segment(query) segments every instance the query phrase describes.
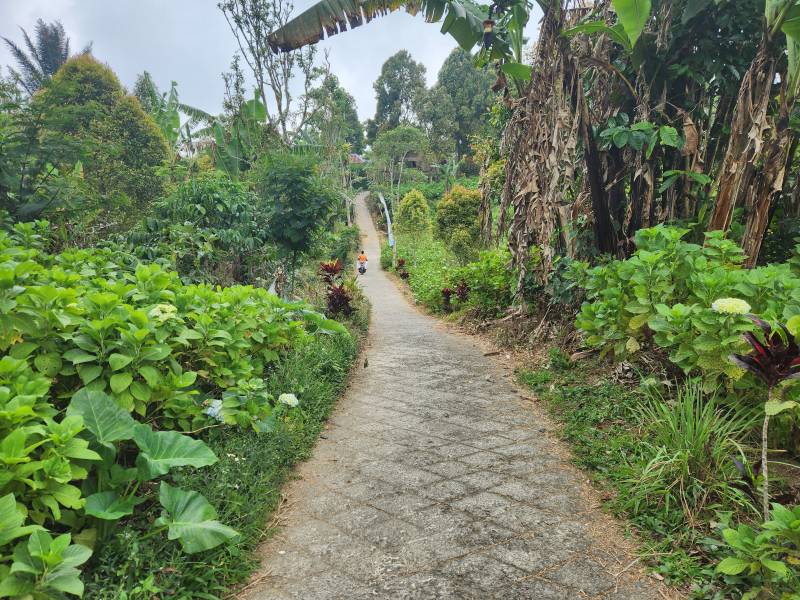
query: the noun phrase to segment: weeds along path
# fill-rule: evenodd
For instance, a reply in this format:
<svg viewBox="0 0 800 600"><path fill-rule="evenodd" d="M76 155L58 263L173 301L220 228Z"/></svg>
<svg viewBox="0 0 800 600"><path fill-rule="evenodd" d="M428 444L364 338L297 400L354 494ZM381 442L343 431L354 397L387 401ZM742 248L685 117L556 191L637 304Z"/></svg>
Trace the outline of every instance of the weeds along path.
<svg viewBox="0 0 800 600"><path fill-rule="evenodd" d="M379 241L362 196L357 201L357 213L371 267L360 282L374 307L365 368L359 367L351 387L334 414L311 459L298 469L298 480L288 487L288 502L281 519L282 531L263 546L263 568L239 597L246 600L387 598L520 599L536 600L590 598L643 599L667 597L639 569L617 525L600 510L581 474L570 465L561 444L547 434L551 426L536 406L524 400L471 338L447 331L443 324L414 310L379 266Z"/></svg>

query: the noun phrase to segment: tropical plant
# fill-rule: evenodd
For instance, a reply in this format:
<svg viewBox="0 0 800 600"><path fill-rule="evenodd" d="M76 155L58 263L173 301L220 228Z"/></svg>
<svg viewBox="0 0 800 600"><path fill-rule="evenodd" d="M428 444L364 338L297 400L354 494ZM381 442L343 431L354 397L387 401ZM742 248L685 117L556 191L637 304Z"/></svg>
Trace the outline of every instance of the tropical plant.
<svg viewBox="0 0 800 600"><path fill-rule="evenodd" d="M20 72L10 69L12 76L25 90L31 96L46 84L59 69L70 57L70 39L67 35L62 24L58 21L49 24L38 18L34 30L35 41L31 39L28 33L20 27L28 54L14 42L4 37L5 42L18 65ZM91 51L91 42L79 53L88 55Z"/></svg>
<svg viewBox="0 0 800 600"><path fill-rule="evenodd" d="M735 528L729 527L722 530L725 543L731 554L720 561L716 568L717 573L723 575L726 583L732 587L745 587L750 589L741 597L745 600L754 600L758 598L778 598L794 600L800 587L800 574L796 566L800 563L800 507L788 508L774 502L772 506L772 517L764 522L757 531L744 523Z"/></svg>
<svg viewBox="0 0 800 600"><path fill-rule="evenodd" d="M266 156L259 165L254 176L258 195L266 203L269 226L268 233L271 239L282 249L289 260L293 283L298 256L309 251L316 235L327 226L338 202L338 195L316 175L314 162L310 157L280 153Z"/></svg>
<svg viewBox="0 0 800 600"><path fill-rule="evenodd" d="M446 193L436 208L436 223L438 235L460 256L467 259L472 258L470 250L474 250L480 243L480 219L481 193L477 190L471 190L456 184L450 191Z"/></svg>
<svg viewBox="0 0 800 600"><path fill-rule="evenodd" d="M775 329L767 322L753 315L747 315L763 334L763 341L750 331L743 335L752 348L752 352L748 355L733 354L730 358L732 362L742 369L753 374L767 386L768 394L764 409L765 414L762 427L761 450L761 471L763 475L762 492L762 505L764 521L769 521L769 499L768 438L770 417L777 415L785 411L797 408L800 404L793 400L783 400L775 397L778 386L791 380L800 379L800 349L793 334L783 323L779 323L779 328ZM791 323L793 327L800 323L800 316L796 316Z"/></svg>
<svg viewBox="0 0 800 600"><path fill-rule="evenodd" d="M457 291L462 284L468 289L468 305L477 309L480 313L490 316L497 315L511 305L513 299L515 275L513 270L509 268L510 256L506 249L481 252L477 260L469 263L453 272L450 280L457 283Z"/></svg>
<svg viewBox="0 0 800 600"><path fill-rule="evenodd" d="M107 67L87 54L69 59L59 70L46 88L31 100L32 109L43 116L37 133L41 136L64 136L86 146L80 165L85 181L101 196L113 198L123 196L141 207L146 203L160 196L163 191L163 182L157 171L169 155L169 148L163 135L151 117L144 112L135 97L126 95L116 75ZM128 218L137 214L128 211L121 216ZM73 167L78 161L74 158L68 165Z"/></svg>

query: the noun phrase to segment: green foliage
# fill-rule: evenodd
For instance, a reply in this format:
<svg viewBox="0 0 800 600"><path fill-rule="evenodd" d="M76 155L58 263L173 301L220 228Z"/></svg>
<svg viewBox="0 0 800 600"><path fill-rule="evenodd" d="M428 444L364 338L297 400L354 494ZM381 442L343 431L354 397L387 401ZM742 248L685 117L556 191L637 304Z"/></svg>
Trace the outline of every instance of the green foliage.
<svg viewBox="0 0 800 600"><path fill-rule="evenodd" d="M402 199L399 205L395 219L396 228L398 232L404 232L408 233L413 232L427 232L430 228L430 217L428 204L422 193L416 190L410 190Z"/></svg>
<svg viewBox="0 0 800 600"><path fill-rule="evenodd" d="M367 123L367 138L370 143L374 143L379 134L390 131L396 128L404 122L409 122L416 113L417 106L420 95L425 92L425 67L420 63L415 62L407 50L401 50L386 60L381 69L381 73L374 83L377 101L375 117Z"/></svg>
<svg viewBox="0 0 800 600"><path fill-rule="evenodd" d="M508 249L482 251L478 259L454 271L450 280L455 284L460 281L465 281L470 290L468 305L474 307L484 315L498 315L511 305L516 282L515 272L510 266L511 257Z"/></svg>
<svg viewBox="0 0 800 600"><path fill-rule="evenodd" d="M136 216L130 205L140 210L145 203L163 194L163 184L157 170L170 154L166 141L155 122L140 108L137 98L126 96L114 72L88 55L82 55L71 59L62 66L45 89L33 97L29 105L19 109L20 120L27 125L22 139L38 140L36 144L29 140L29 150L50 152L61 147L60 157L54 162L62 175L75 170L77 178L83 181L94 196L108 200L97 207L104 209L121 205L128 210L116 214L115 218L124 221Z"/></svg>
<svg viewBox="0 0 800 600"><path fill-rule="evenodd" d="M153 486L142 484L174 474L175 469L212 466L218 459L204 442L170 429L194 430L223 423L269 432L287 412L264 387L261 377L292 346L304 342L312 331L344 332L344 328L299 304L286 304L262 289L240 286L225 289L183 285L177 275L155 264L147 265L113 247L48 254L44 249L48 241L46 223L17 224L10 233L0 231L0 348L5 354L0 361L0 454L8 467L0 479L0 497L10 497L25 508L24 522L4 514L0 569L6 569L12 541L30 532L28 523L50 528L67 526L83 540L106 540L119 520L133 515L138 504L154 505ZM188 552L205 550L232 537L233 531L216 521L214 511L198 493L162 485L161 503L166 511L151 533L165 531ZM30 570L36 579L18 585L53 585L46 573ZM14 563L28 561L22 542L13 550ZM66 548L69 536L51 542Z"/></svg>
<svg viewBox="0 0 800 600"><path fill-rule="evenodd" d="M752 330L752 325L740 316L713 311L711 307L716 299L728 297L741 298L766 319L787 319L800 312L800 281L787 264L766 266L747 270L741 267L744 258L740 248L717 232L707 233L703 246L684 241L687 230L661 226L636 232L637 251L629 260L612 261L589 270L574 269L571 276L585 289L587 298L575 323L586 336L586 343L618 358L634 354L645 345L651 343L668 351L671 360L687 373L702 373L708 390L725 376L725 380L738 379L743 372L726 360L729 354L746 349L740 333Z"/></svg>
<svg viewBox="0 0 800 600"><path fill-rule="evenodd" d="M59 598L66 594L77 596L83 596L84 587L77 568L86 562L92 554L91 550L83 545L71 543L71 536L67 533L54 537L45 531L35 531L26 542L15 546L11 567L0 564L0 597L27 598Z"/></svg>
<svg viewBox="0 0 800 600"><path fill-rule="evenodd" d="M408 282L415 299L431 309L437 310L441 308L442 298L441 289L447 286L453 272L458 268L459 264L456 258L443 242L429 235L401 235L397 237L397 256L406 259L405 268L410 274ZM387 257L391 265L391 253L387 251Z"/></svg>
<svg viewBox="0 0 800 600"><path fill-rule="evenodd" d="M259 276L265 276L272 248L267 242L268 230L267 206L263 199L247 190L243 184L232 180L226 175L218 172L199 175L179 185L171 195L155 204L152 209L152 216L145 218L139 226L127 235L138 257L150 260L161 258L170 259L185 281L229 284L239 282L251 283Z"/></svg>
<svg viewBox="0 0 800 600"><path fill-rule="evenodd" d="M607 150L612 144L619 149L629 147L638 152L645 150L645 155L649 160L657 146L665 146L680 149L683 145L683 141L675 128L667 125L657 126L647 120L629 124L629 115L622 113L610 118L605 129L600 132L601 148Z"/></svg>
<svg viewBox="0 0 800 600"><path fill-rule="evenodd" d="M438 204L436 210L436 219L437 231L440 237L451 246L454 238L458 241L456 245L462 254L455 254L468 258L470 248L475 248L478 244L480 237L479 213L481 201L480 192L476 190L471 190L456 184L442 199ZM462 253L467 252L467 257Z"/></svg>
<svg viewBox="0 0 800 600"><path fill-rule="evenodd" d="M763 523L757 531L748 525L740 525L736 528L725 528L722 533L730 555L722 559L716 569L728 588L748 590L741 598L753 600L760 598L779 598L787 600L796 600L800 582L800 507L788 508L775 503L773 507L771 520Z"/></svg>
<svg viewBox="0 0 800 600"><path fill-rule="evenodd" d="M363 327L350 336L317 336L301 340L269 370L265 392L274 397L286 392L295 393L301 405L290 411L290 417L276 421L274 430L268 435L259 434L250 429L229 428L209 430L203 439L219 458L218 462L200 470L183 470L175 483L184 488L200 490L217 512L216 520L235 528L239 535L234 544L222 544L199 555L186 555L178 544L164 542L161 536L146 537L150 521L159 518L162 509L156 504L141 505L142 518L126 520L95 553L94 559L84 577L88 597L111 600L140 597L145 593L188 598L225 598L237 584L244 583L259 565L257 547L264 539L264 527L281 501L281 488L290 476L293 463L308 457L325 423L325 418L346 385L350 368L357 354L359 336L365 331Z"/></svg>

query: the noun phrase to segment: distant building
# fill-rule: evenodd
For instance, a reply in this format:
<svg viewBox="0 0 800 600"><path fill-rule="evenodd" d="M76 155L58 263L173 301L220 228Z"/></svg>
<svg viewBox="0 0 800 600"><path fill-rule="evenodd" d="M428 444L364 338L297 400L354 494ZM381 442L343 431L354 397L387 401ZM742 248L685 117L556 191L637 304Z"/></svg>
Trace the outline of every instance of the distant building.
<svg viewBox="0 0 800 600"><path fill-rule="evenodd" d="M348 159L350 164L362 164L366 163L366 160L361 155L354 153L350 153Z"/></svg>

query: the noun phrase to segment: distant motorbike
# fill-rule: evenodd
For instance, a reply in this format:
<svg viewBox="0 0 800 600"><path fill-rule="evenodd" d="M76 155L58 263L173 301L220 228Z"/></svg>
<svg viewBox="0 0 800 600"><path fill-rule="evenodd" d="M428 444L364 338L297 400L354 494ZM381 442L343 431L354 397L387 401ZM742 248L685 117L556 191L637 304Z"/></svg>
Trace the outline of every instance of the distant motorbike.
<svg viewBox="0 0 800 600"><path fill-rule="evenodd" d="M366 272L366 266L362 264L360 266L359 264L358 270L359 274L364 275Z"/></svg>

